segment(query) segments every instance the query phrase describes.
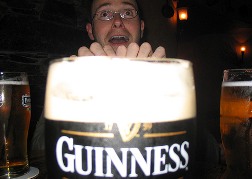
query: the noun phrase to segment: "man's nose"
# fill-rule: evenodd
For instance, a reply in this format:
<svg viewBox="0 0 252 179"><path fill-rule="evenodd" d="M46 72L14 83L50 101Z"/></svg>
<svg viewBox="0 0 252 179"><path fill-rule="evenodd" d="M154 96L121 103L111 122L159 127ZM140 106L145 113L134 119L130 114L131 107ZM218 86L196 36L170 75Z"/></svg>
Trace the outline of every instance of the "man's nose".
<svg viewBox="0 0 252 179"><path fill-rule="evenodd" d="M119 28L124 27L124 25L122 19L122 18L119 13L115 13L114 15L113 22L113 27L115 28Z"/></svg>

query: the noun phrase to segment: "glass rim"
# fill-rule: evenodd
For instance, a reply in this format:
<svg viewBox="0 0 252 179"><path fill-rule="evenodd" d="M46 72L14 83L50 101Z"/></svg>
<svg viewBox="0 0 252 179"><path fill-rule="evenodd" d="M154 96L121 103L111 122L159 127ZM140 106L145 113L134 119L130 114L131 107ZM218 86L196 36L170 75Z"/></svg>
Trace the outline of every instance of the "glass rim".
<svg viewBox="0 0 252 179"><path fill-rule="evenodd" d="M248 72L252 73L252 68L250 69L251 68L247 68L245 69L226 69L225 68L224 73L231 73L229 72L234 73L247 72Z"/></svg>
<svg viewBox="0 0 252 179"><path fill-rule="evenodd" d="M18 72L6 71L0 71L0 75L7 74L27 74L28 76L27 72L17 71Z"/></svg>
<svg viewBox="0 0 252 179"><path fill-rule="evenodd" d="M101 60L107 58L105 59L118 60L123 60L123 59L131 61L135 61L150 62L164 63L168 63L175 64L175 63L188 65L189 67L193 65L193 64L190 60L178 58L150 58L144 57L146 58L130 57L126 57L108 56L79 56L77 57L69 57L57 58L50 61L49 64L50 65L57 62L74 62L79 59L80 60L84 59L88 59L93 58L97 60Z"/></svg>

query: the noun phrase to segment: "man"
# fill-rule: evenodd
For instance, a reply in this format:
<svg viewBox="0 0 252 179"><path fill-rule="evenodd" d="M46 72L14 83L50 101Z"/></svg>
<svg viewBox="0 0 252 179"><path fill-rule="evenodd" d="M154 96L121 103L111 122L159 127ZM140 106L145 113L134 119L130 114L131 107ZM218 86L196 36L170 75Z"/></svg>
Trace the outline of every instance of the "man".
<svg viewBox="0 0 252 179"><path fill-rule="evenodd" d="M159 47L153 52L150 44L146 42L140 45L140 41L143 36L144 30L144 22L141 16L141 12L139 8L138 4L136 0L89 0L90 4L90 22L86 26L87 33L90 39L96 41L91 44L90 48L85 47L81 47L78 51L78 56L103 55L113 56L136 57L152 57L161 58L166 57L165 50L163 47Z"/></svg>
<svg viewBox="0 0 252 179"><path fill-rule="evenodd" d="M89 0L90 4L90 22L86 24L86 29L88 33L89 39L96 41L91 44L90 48L83 46L78 51L78 56L112 56L133 57L146 58L144 57L162 58L166 57L165 49L163 47L159 47L153 52L150 44L146 42L140 45L141 38L143 37L144 26L144 22L141 17L141 13L138 4L136 0ZM42 114L37 124L35 132L32 141L32 150L39 150L44 149L44 119Z"/></svg>

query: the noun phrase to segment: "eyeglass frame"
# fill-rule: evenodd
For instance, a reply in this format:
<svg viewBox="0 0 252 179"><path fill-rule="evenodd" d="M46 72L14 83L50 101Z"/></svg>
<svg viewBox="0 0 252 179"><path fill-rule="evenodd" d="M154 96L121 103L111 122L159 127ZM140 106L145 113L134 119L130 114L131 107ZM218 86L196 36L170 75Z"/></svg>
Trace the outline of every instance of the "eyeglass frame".
<svg viewBox="0 0 252 179"><path fill-rule="evenodd" d="M97 19L103 21L108 21L112 20L115 16L115 14L119 14L122 19L133 19L139 15L139 11L135 9L123 9L122 11L128 10L132 10L136 12L136 15L134 17L130 18L125 18L123 14L121 14L123 13L119 11L105 10L99 11L94 14L92 18L92 22L94 19L98 14L98 13L103 12L110 12L114 15L111 16L111 18L103 20L99 18Z"/></svg>

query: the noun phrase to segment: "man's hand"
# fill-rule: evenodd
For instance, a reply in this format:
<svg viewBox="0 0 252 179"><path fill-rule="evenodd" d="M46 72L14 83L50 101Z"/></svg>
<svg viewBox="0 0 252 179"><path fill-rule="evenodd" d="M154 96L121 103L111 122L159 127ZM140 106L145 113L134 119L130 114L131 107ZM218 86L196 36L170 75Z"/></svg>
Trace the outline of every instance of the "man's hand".
<svg viewBox="0 0 252 179"><path fill-rule="evenodd" d="M155 58L164 58L166 57L166 53L164 48L160 46L153 52L151 45L149 43L145 42L139 47L140 46L136 43L132 43L127 47L123 46L119 46L117 49L116 54L118 56L126 57L130 57L135 58L133 57L142 58L152 57Z"/></svg>
<svg viewBox="0 0 252 179"><path fill-rule="evenodd" d="M115 52L111 46L107 45L106 44L103 48L99 43L95 42L91 44L90 48L84 47L86 46L81 47L78 51L78 56L116 56L125 57L136 58L134 57L141 58L145 58L149 57L158 58L164 58L166 57L166 53L164 48L160 46L153 52L152 48L150 44L146 42L144 43L140 46L136 43L132 43L127 47L123 46L119 46Z"/></svg>
<svg viewBox="0 0 252 179"><path fill-rule="evenodd" d="M99 43L95 42L91 44L90 48L88 48L84 46L79 48L78 52L78 56L116 56L116 54L111 46L107 45L106 44L103 48Z"/></svg>

